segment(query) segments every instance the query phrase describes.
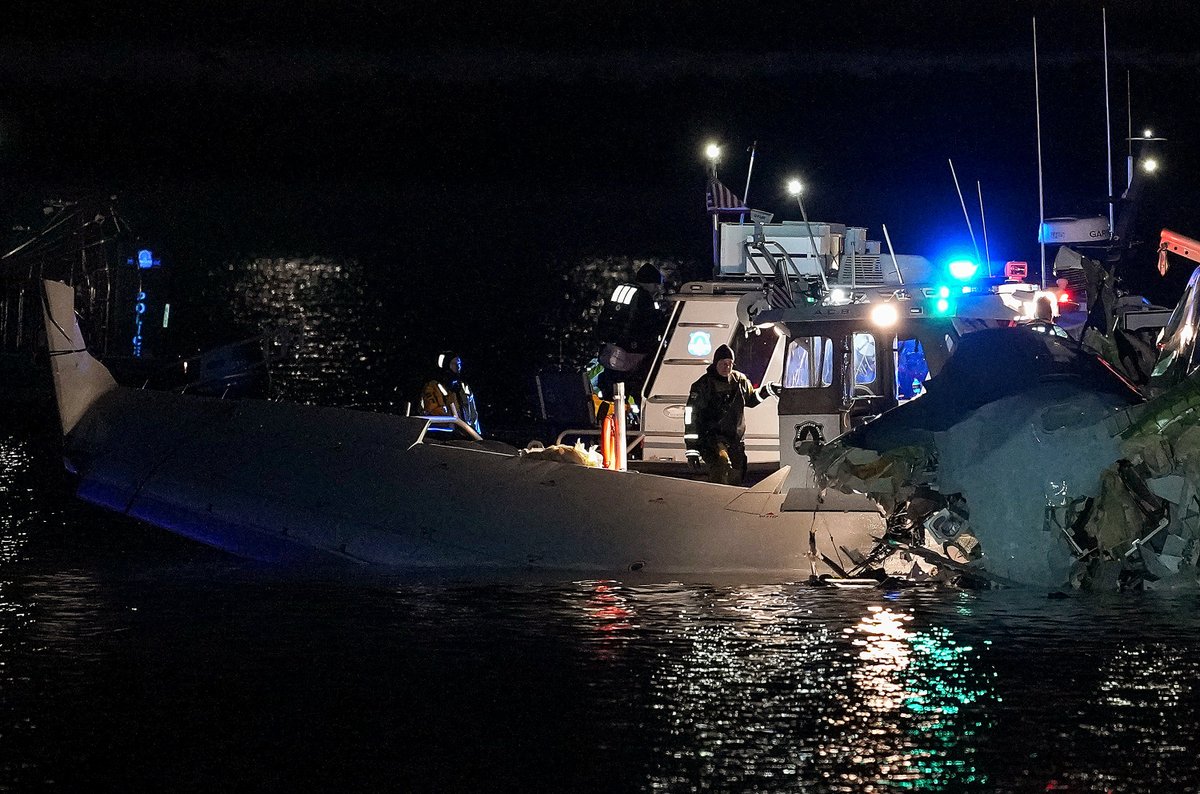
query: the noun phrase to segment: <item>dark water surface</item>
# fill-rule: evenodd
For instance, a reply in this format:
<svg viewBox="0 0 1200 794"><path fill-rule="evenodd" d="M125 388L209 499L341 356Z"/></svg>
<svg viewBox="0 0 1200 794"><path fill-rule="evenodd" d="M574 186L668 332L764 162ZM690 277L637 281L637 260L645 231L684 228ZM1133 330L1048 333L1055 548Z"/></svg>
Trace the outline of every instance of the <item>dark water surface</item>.
<svg viewBox="0 0 1200 794"><path fill-rule="evenodd" d="M640 581L365 583L283 575L105 514L70 499L44 421L31 409L7 412L0 433L0 779L6 789L170 790L585 790L1036 791L1055 783L1077 791L1193 791L1200 785L1195 739L1200 732L1200 629L1196 594L1086 595L1055 601L1038 592L827 591L796 583L653 583Z"/></svg>

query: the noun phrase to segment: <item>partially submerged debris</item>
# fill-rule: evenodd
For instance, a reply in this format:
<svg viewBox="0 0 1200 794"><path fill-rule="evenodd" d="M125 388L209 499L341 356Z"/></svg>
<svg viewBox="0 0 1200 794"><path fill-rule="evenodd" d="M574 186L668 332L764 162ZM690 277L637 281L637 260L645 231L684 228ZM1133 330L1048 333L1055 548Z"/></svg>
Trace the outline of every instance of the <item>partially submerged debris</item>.
<svg viewBox="0 0 1200 794"><path fill-rule="evenodd" d="M1150 418L1168 412L1180 429L1193 426L1181 417L1178 391L1149 405L1127 381L1071 339L1018 327L978 331L964 337L940 374L928 382L927 394L818 449L812 459L822 485L865 492L879 503L889 515L887 541L935 566L991 584L1025 583L1054 588L1070 581L1078 587L1110 578L1104 568L1115 562L1123 582L1158 581L1194 566L1194 544L1167 543L1167 536L1192 537L1157 525L1171 514L1169 497L1200 507L1183 483L1188 475L1176 471L1175 450L1158 445L1145 429L1163 426Z"/></svg>

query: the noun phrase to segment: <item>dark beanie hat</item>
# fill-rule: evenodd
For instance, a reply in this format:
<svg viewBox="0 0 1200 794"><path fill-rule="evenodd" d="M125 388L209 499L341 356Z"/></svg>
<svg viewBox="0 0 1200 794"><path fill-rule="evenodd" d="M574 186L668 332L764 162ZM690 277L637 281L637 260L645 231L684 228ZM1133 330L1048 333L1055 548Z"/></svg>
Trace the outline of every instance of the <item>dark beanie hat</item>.
<svg viewBox="0 0 1200 794"><path fill-rule="evenodd" d="M716 349L714 353L713 360L714 364L724 359L734 360L735 358L733 351L727 344L721 344Z"/></svg>

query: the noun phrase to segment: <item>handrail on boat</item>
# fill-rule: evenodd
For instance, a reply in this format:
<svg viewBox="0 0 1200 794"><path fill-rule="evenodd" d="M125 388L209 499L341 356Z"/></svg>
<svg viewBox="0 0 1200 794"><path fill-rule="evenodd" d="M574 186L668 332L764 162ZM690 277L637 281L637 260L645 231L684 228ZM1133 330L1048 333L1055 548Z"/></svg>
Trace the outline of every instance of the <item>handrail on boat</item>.
<svg viewBox="0 0 1200 794"><path fill-rule="evenodd" d="M456 429L464 431L470 440L477 441L483 441L482 436L471 426L458 417L441 415L440 416L421 415L414 417L426 420L426 424L413 446L424 442L426 434L433 428L437 432L448 432ZM436 428L437 425L446 426Z"/></svg>
<svg viewBox="0 0 1200 794"><path fill-rule="evenodd" d="M600 437L602 430L595 428L581 428L579 429L571 429L565 430L558 435L555 440L555 445L562 445L564 438L572 435L586 437ZM631 436L627 436L627 452L635 449L645 441L645 433L638 433Z"/></svg>

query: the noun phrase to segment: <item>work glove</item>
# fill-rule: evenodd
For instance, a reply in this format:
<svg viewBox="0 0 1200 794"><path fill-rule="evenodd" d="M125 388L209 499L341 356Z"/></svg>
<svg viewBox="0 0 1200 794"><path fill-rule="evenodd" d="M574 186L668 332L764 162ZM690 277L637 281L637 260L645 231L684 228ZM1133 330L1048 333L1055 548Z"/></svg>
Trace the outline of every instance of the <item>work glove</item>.
<svg viewBox="0 0 1200 794"><path fill-rule="evenodd" d="M700 472L703 468L703 463L699 452L689 450L686 455L687 463L690 470L694 472Z"/></svg>
<svg viewBox="0 0 1200 794"><path fill-rule="evenodd" d="M782 384L779 382L768 383L768 390L771 395L778 398L781 393L782 389Z"/></svg>

